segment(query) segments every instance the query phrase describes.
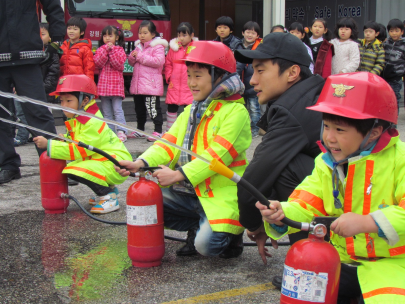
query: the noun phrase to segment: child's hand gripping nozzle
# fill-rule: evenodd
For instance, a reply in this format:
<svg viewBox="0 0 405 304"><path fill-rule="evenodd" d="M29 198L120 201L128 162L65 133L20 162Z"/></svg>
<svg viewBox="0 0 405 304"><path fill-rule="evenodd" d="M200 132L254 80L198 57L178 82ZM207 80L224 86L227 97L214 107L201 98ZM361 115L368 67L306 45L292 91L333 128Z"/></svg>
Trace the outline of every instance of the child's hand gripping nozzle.
<svg viewBox="0 0 405 304"><path fill-rule="evenodd" d="M311 303L315 302L326 303L337 303L338 290L340 275L340 267L341 267L339 254L333 246L324 240L324 236L327 234L331 224L336 218L328 217L317 217L313 219L311 223L304 223L293 221L285 217L281 222L289 226L305 231L313 231L309 235L309 239L303 239L293 244L287 254L284 265L283 280L287 284L283 284L280 299L280 303ZM212 159L209 169L226 177L237 183L243 187L261 203L269 207L269 202L260 192L249 183L216 159ZM299 288L300 276L303 276L314 278L307 282L309 288L314 291L310 297L301 297L301 294L296 292Z"/></svg>

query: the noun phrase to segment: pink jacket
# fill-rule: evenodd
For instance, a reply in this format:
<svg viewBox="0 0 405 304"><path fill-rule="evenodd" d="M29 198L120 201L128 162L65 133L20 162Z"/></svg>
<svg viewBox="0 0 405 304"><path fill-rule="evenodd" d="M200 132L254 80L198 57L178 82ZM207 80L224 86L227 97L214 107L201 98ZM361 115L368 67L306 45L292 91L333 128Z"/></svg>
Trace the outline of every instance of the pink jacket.
<svg viewBox="0 0 405 304"><path fill-rule="evenodd" d="M189 88L187 84L187 66L183 63L174 63L173 61L184 58L186 54L187 47L184 47L179 43L177 38L175 38L170 41L170 49L167 55L165 65L165 76L168 87L166 99L166 104L188 105L193 102L193 97ZM198 40L196 37L194 40Z"/></svg>
<svg viewBox="0 0 405 304"><path fill-rule="evenodd" d="M128 58L128 63L135 68L131 82L130 93L134 95L144 95L163 96L163 79L162 72L165 60L165 49L168 45L167 40L157 37L143 44L139 40L135 42L136 50L139 52L136 58L130 55Z"/></svg>
<svg viewBox="0 0 405 304"><path fill-rule="evenodd" d="M109 50L106 44L98 48L94 56L94 61L97 68L102 71L100 73L97 88L98 86L98 96L119 96L125 99L124 86L124 80L123 76L124 64L127 57L124 50L121 46L115 46Z"/></svg>

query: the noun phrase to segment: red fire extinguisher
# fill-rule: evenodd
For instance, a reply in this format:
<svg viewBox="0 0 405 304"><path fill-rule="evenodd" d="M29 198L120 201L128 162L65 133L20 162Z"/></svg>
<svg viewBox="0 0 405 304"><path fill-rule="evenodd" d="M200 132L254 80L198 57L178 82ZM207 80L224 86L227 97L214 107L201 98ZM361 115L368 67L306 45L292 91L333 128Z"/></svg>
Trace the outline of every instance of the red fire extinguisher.
<svg viewBox="0 0 405 304"><path fill-rule="evenodd" d="M45 213L54 213L52 214L61 213L65 213L69 204L69 199L65 198L61 198L61 193L68 193L68 186L67 175L61 173L66 166L66 161L64 160L53 159L49 157L45 151L41 155L39 163L40 171L41 195L41 199L43 208L45 209Z"/></svg>
<svg viewBox="0 0 405 304"><path fill-rule="evenodd" d="M164 238L163 205L163 198L161 189L156 183L145 178L145 171L141 169L139 181L132 184L128 190L127 195L127 222L128 242L127 247L129 256L132 261L132 265L136 267L151 267L160 265L165 251Z"/></svg>
<svg viewBox="0 0 405 304"><path fill-rule="evenodd" d="M338 295L341 263L338 252L332 245L324 240L327 230L326 226L322 224L313 225L313 231L309 234L309 238L301 240L292 245L288 252L285 260L284 269L281 292L280 303L285 304L285 303L292 304L297 303L302 304L309 303L307 304L319 303L336 304Z"/></svg>

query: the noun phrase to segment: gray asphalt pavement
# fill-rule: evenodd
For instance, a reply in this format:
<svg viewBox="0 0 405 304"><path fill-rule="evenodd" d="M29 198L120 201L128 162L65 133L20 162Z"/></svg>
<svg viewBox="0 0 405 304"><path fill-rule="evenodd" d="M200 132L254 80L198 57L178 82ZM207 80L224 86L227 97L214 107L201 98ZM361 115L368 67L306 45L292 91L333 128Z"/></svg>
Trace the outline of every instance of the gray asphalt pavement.
<svg viewBox="0 0 405 304"><path fill-rule="evenodd" d="M161 266L145 269L132 267L127 254L126 226L113 226L97 222L85 216L72 201L65 214L53 215L45 214L41 204L38 158L33 143L16 148L22 159L22 178L0 186L0 303L165 303L279 303L280 293L270 284L272 276L281 274L284 260L288 247L281 247L277 250L270 248L271 257L267 266L263 265L256 247L246 247L241 257L228 260L200 256L188 257L177 257L174 252L183 244L173 241L165 240L165 253ZM126 191L134 179L129 179L118 187L121 194L119 212L99 216L113 221L126 221ZM92 193L86 186L81 185L69 188L69 193L80 201L89 210L90 206L87 202ZM132 139L125 144L135 156L148 148L151 144L143 140ZM402 107L398 126L400 133L405 134L405 113ZM251 160L255 148L261 141L261 137L254 139L247 157ZM184 238L186 234L167 230L165 234ZM152 132L152 122L147 122L147 131ZM58 133L64 132L64 127L58 126ZM135 126L134 121L128 124ZM400 137L405 140L404 134Z"/></svg>

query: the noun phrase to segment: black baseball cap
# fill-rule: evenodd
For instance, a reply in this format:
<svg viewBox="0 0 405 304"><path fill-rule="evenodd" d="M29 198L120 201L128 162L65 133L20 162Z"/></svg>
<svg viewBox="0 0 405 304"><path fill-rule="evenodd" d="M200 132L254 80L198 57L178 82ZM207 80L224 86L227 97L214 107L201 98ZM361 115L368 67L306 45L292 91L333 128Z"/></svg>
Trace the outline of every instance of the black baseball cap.
<svg viewBox="0 0 405 304"><path fill-rule="evenodd" d="M271 33L265 36L262 41L255 50L239 49L235 50L234 54L236 61L249 64L252 63L253 59L268 59L279 58L287 60L303 66L309 67L312 61L304 44L300 39L289 33L285 33L275 32L276 33Z"/></svg>

